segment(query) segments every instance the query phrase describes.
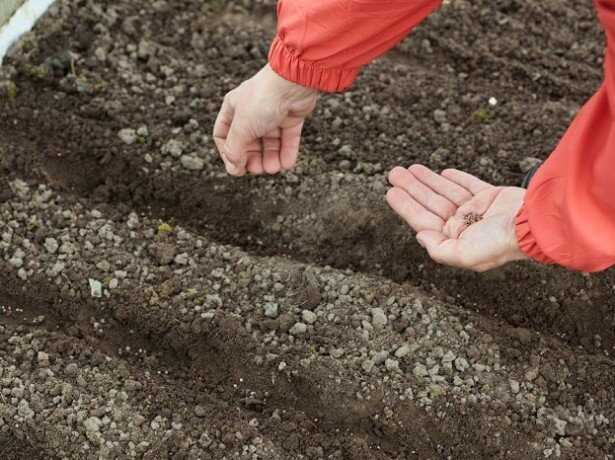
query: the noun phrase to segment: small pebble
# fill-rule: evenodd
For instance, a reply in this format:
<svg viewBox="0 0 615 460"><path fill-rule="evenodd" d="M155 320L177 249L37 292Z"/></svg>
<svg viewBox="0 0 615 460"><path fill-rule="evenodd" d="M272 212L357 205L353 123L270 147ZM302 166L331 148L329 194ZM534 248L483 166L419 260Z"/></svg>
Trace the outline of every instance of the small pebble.
<svg viewBox="0 0 615 460"><path fill-rule="evenodd" d="M134 144L136 142L137 138L137 134L135 130L133 129L127 128L129 129L123 129L118 132L118 136L125 144L130 145Z"/></svg>
<svg viewBox="0 0 615 460"><path fill-rule="evenodd" d="M306 324L301 322L297 322L290 330L290 334L295 335L293 336L304 335L307 331L307 326Z"/></svg>
<svg viewBox="0 0 615 460"><path fill-rule="evenodd" d="M389 371L399 371L399 361L394 359L387 359L385 362L385 368Z"/></svg>
<svg viewBox="0 0 615 460"><path fill-rule="evenodd" d="M312 324L316 322L317 320L317 316L316 314L309 310L303 310L302 314L302 318L304 322L308 324Z"/></svg>
<svg viewBox="0 0 615 460"><path fill-rule="evenodd" d="M172 156L178 158L183 154L184 148L183 143L177 140L173 139L169 141L162 147L161 152L166 155L167 154Z"/></svg>
<svg viewBox="0 0 615 460"><path fill-rule="evenodd" d="M458 371L463 372L469 367L469 365L466 359L462 358L457 358L455 361L455 367Z"/></svg>
<svg viewBox="0 0 615 460"><path fill-rule="evenodd" d="M416 364L413 370L413 372L414 376L420 379L428 376L430 374L425 366L425 365L418 363L420 364Z"/></svg>
<svg viewBox="0 0 615 460"><path fill-rule="evenodd" d="M52 254L56 253L59 247L59 245L56 239L54 238L46 238L44 245L47 251Z"/></svg>
<svg viewBox="0 0 615 460"><path fill-rule="evenodd" d="M266 317L271 318L277 318L279 314L279 305L276 303L266 303L264 306L264 313Z"/></svg>
<svg viewBox="0 0 615 460"><path fill-rule="evenodd" d="M89 279L89 284L91 293L91 297L96 298L98 298L102 297L102 291L103 287L101 282L97 280L93 279Z"/></svg>
<svg viewBox="0 0 615 460"><path fill-rule="evenodd" d="M204 163L203 159L195 156L189 155L183 155L180 159L182 166L187 169L196 171L204 169Z"/></svg>
<svg viewBox="0 0 615 460"><path fill-rule="evenodd" d="M201 418L206 416L207 414L205 407L204 407L201 405L197 405L195 408L195 414L196 416Z"/></svg>
<svg viewBox="0 0 615 460"><path fill-rule="evenodd" d="M389 352L385 350L384 350L375 354L373 358L376 364L379 365L383 363L387 360L389 356Z"/></svg>
<svg viewBox="0 0 615 460"><path fill-rule="evenodd" d="M77 364L73 363L71 363L67 365L65 369L65 373L70 376L75 376L78 372L79 369L78 368Z"/></svg>
<svg viewBox="0 0 615 460"><path fill-rule="evenodd" d="M383 310L384 309L378 308L373 308L371 311L373 326L379 329L380 329L384 328L388 322L388 319L386 315Z"/></svg>
<svg viewBox="0 0 615 460"><path fill-rule="evenodd" d="M49 355L45 352L39 351L37 355L37 361L40 367L45 367L43 368L49 367L50 363L49 359Z"/></svg>
<svg viewBox="0 0 615 460"><path fill-rule="evenodd" d="M364 361L363 361L361 365L362 368L365 372L370 373L373 369L375 365L375 363L373 360L369 359L368 359Z"/></svg>
<svg viewBox="0 0 615 460"><path fill-rule="evenodd" d="M407 344L405 344L401 346L395 351L395 357L400 359L406 356L410 353L410 346Z"/></svg>

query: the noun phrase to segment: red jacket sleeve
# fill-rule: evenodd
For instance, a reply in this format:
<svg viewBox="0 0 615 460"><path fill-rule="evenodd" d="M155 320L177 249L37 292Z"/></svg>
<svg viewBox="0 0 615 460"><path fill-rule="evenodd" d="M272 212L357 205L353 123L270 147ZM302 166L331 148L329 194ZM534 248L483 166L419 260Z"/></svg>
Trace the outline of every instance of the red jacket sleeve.
<svg viewBox="0 0 615 460"><path fill-rule="evenodd" d="M442 0L278 0L278 31L269 54L269 62L274 71L286 79L317 90L331 92L349 88L362 67L397 44L423 19L440 6Z"/></svg>
<svg viewBox="0 0 615 460"><path fill-rule="evenodd" d="M581 110L556 149L536 174L527 193L525 203L517 218L517 237L522 250L532 257L542 262L559 264L572 269L588 272L603 270L615 264L615 0L595 0L598 15L607 35L607 46L605 64L605 79L599 90Z"/></svg>

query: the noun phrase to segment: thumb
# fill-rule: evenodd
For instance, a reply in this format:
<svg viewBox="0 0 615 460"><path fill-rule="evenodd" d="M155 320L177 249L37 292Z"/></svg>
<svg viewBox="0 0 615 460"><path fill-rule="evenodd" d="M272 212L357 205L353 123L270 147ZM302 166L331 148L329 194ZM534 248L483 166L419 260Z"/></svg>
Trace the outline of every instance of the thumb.
<svg viewBox="0 0 615 460"><path fill-rule="evenodd" d="M416 238L418 242L422 247L426 249L433 248L439 245L444 242L447 238L443 233L436 231L428 230L417 233Z"/></svg>
<svg viewBox="0 0 615 460"><path fill-rule="evenodd" d="M416 238L420 245L425 248L433 260L438 263L447 265L458 266L458 249L457 245L458 241L450 239L439 231L427 230L417 233Z"/></svg>

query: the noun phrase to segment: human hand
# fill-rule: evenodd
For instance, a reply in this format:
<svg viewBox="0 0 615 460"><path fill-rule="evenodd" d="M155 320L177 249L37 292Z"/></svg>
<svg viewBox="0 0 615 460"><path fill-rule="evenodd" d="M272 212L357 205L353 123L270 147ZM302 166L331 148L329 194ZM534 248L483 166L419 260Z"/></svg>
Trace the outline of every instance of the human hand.
<svg viewBox="0 0 615 460"><path fill-rule="evenodd" d="M483 272L513 261L528 258L519 248L515 233L515 218L523 202L525 190L517 187L496 187L464 172L452 169L444 170L440 176L422 165L414 165L409 168L396 167L389 173L389 181L393 187L387 193L387 202L417 233L417 240L426 249L433 260L442 264Z"/></svg>
<svg viewBox="0 0 615 460"><path fill-rule="evenodd" d="M318 96L318 92L286 80L276 74L268 64L253 77L228 93L225 98L214 127L214 140L229 174L242 177L247 171L253 174L274 173L290 169L296 164L304 121L314 110Z"/></svg>

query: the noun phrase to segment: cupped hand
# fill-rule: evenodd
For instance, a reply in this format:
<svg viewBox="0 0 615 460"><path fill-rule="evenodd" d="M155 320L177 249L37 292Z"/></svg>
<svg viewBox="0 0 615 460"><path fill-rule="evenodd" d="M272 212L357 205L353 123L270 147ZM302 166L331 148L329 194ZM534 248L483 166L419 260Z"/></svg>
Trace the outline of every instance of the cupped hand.
<svg viewBox="0 0 615 460"><path fill-rule="evenodd" d="M229 174L240 176L248 172L255 174L273 174L290 169L296 164L304 121L314 110L319 94L315 91L286 80L278 75L267 65L253 77L228 93L225 97L214 127L214 140Z"/></svg>
<svg viewBox="0 0 615 460"><path fill-rule="evenodd" d="M414 165L409 168L397 167L390 172L389 181L393 187L387 193L387 202L417 233L417 240L428 252L431 258L439 263L481 272L495 268L510 262L527 258L519 248L515 233L515 218L523 202L525 190L517 187L496 187L462 171L450 169L438 174L421 165Z"/></svg>

